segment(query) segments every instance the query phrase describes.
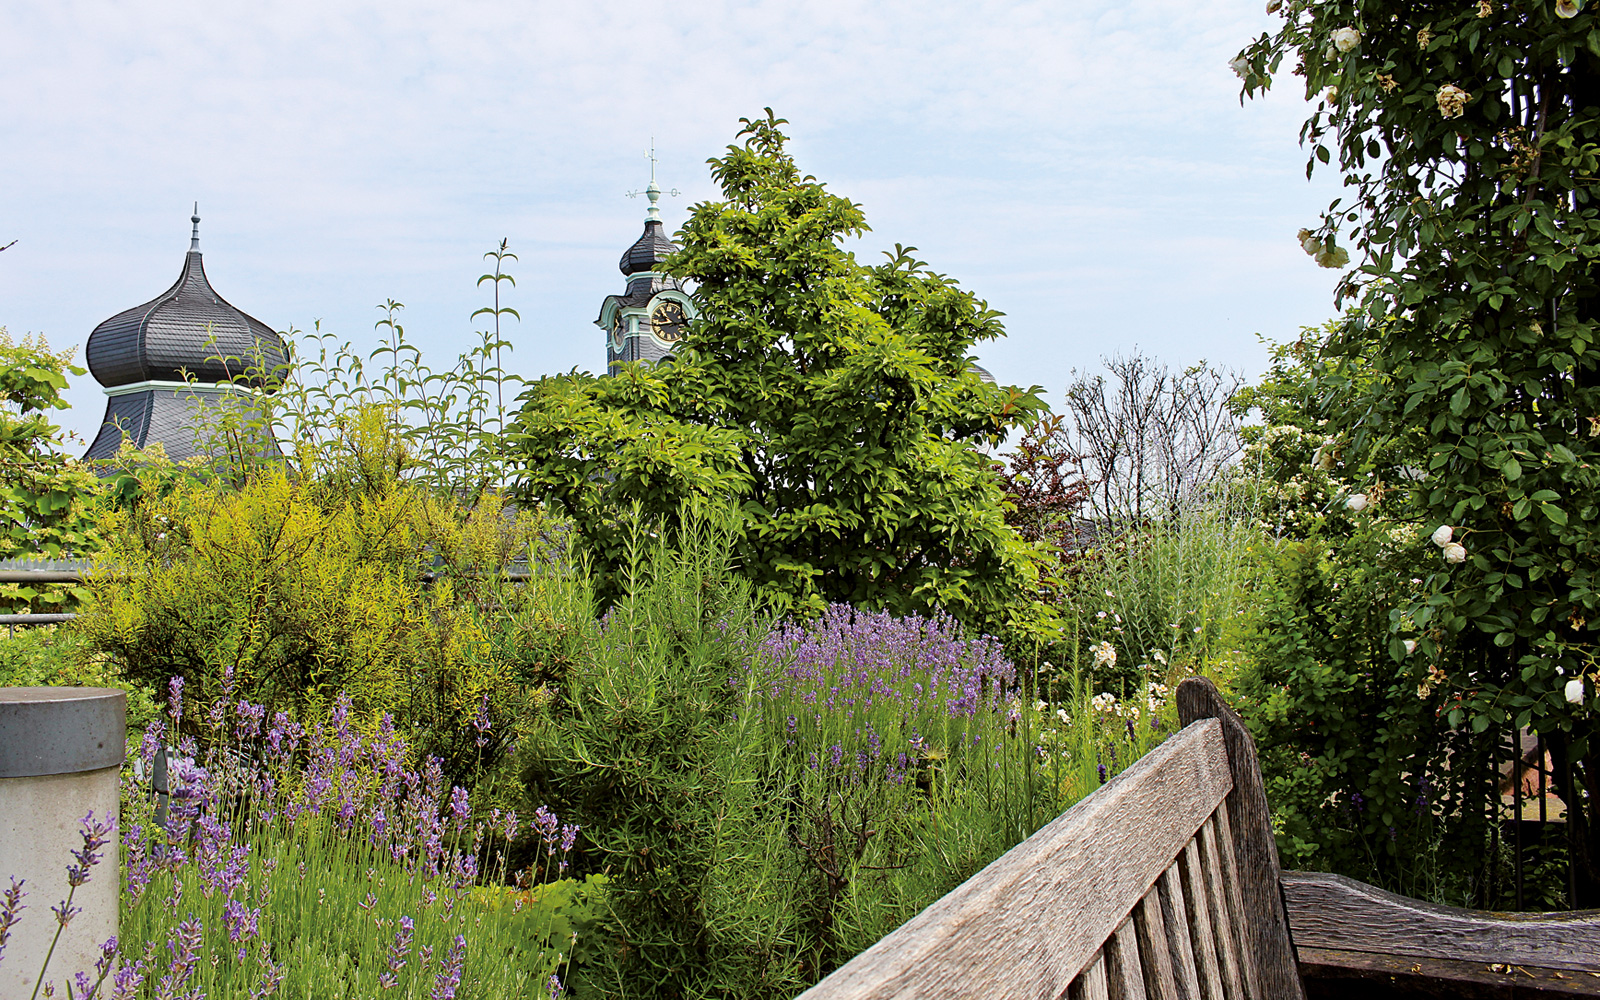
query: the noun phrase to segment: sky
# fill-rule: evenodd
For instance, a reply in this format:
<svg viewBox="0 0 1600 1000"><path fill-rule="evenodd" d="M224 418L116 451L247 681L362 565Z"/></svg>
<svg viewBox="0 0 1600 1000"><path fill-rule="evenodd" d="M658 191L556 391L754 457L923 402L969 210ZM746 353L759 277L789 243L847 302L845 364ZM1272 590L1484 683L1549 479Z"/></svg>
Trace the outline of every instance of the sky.
<svg viewBox="0 0 1600 1000"><path fill-rule="evenodd" d="M504 238L515 255L508 368L525 376L604 367L604 335L593 324L604 296L624 290L616 259L641 233L645 202L624 195L647 184L654 140L669 230L683 223L690 205L717 196L706 165L767 105L785 119L799 166L862 206L872 230L852 247L867 262L899 242L1006 314L1007 339L979 347L980 360L1003 383L1041 386L1055 405L1074 373L1094 372L1105 355L1140 352L1177 367L1206 360L1256 377L1268 358L1259 336L1282 341L1333 316L1334 271L1317 268L1294 239L1340 191L1333 175L1307 176L1297 133L1309 109L1288 73L1268 97L1239 104L1239 82L1226 63L1249 39L1275 27L1259 0L872 1L612 2L269 0L265 3L55 0L0 7L0 246L0 325L79 349L98 322L161 294L179 275L197 200L207 275L222 297L279 330L320 328L364 350L378 345L379 303L401 301L406 334L434 368L448 368L475 338L471 312L487 303L482 254ZM90 440L105 410L102 388L88 375L73 379L61 425Z"/></svg>

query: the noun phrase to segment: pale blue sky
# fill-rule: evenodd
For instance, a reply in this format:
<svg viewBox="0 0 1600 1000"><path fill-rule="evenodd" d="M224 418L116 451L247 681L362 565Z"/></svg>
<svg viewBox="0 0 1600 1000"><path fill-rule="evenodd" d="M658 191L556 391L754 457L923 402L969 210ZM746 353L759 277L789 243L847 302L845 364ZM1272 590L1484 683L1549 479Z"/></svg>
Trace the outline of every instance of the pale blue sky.
<svg viewBox="0 0 1600 1000"><path fill-rule="evenodd" d="M603 296L623 289L615 260L639 233L644 204L622 197L648 179L643 151L654 134L662 183L684 194L663 204L669 230L682 222L688 204L714 195L704 162L734 138L738 119L770 105L787 119L799 165L863 206L873 230L858 249L867 257L900 242L1007 313L1008 340L982 348L982 359L1003 383L1041 384L1056 401L1073 368L1095 368L1101 353L1139 349L1178 365L1206 358L1258 374L1266 358L1255 334L1284 339L1331 316L1335 273L1315 267L1293 238L1338 192L1331 177L1307 183L1297 137L1305 106L1285 73L1281 92L1241 108L1228 58L1272 23L1258 0L979 2L424 3L284 0L266 3L57 1L0 5L0 243L19 241L0 256L0 326L45 334L53 346L81 345L98 321L161 293L180 273L192 200L199 200L208 275L225 298L278 329L321 322L341 338L373 346L377 302L400 299L408 333L436 367L447 367L472 336L482 252L505 236L517 254L513 369L527 375L604 366L603 336L592 324ZM87 375L74 381L64 425L90 438L104 409L100 387Z"/></svg>

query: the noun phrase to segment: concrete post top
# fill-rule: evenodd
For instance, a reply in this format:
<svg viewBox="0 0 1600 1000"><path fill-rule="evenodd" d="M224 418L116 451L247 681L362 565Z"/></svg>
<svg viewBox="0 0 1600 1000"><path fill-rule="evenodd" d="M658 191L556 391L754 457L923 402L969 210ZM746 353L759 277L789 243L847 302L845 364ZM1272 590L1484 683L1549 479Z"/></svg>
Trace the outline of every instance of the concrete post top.
<svg viewBox="0 0 1600 1000"><path fill-rule="evenodd" d="M21 777L69 773L119 766L124 759L126 694L118 689L79 687L0 687L0 778Z"/></svg>

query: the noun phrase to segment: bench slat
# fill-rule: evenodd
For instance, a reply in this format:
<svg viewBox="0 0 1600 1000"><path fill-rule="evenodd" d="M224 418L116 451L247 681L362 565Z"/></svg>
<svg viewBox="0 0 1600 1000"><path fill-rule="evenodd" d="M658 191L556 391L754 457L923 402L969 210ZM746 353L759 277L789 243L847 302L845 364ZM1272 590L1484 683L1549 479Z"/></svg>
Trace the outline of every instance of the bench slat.
<svg viewBox="0 0 1600 1000"><path fill-rule="evenodd" d="M1173 966L1180 996L1187 1000L1201 1000L1202 995L1196 959L1186 907L1177 870L1178 866L1175 861L1163 874L1158 885Z"/></svg>
<svg viewBox="0 0 1600 1000"><path fill-rule="evenodd" d="M1141 957L1134 923L1131 917L1118 928L1104 948L1107 959L1108 982L1113 1000L1148 1000L1145 988Z"/></svg>
<svg viewBox="0 0 1600 1000"><path fill-rule="evenodd" d="M1238 948L1239 971L1242 977L1246 996L1259 1000L1265 996L1260 989L1254 955L1245 929L1248 925L1242 900L1241 877L1234 853L1234 841L1227 808L1221 808L1215 812L1209 821L1215 834L1215 845L1221 858L1231 931L1235 936Z"/></svg>
<svg viewBox="0 0 1600 1000"><path fill-rule="evenodd" d="M1218 960L1226 995L1241 1000L1249 996L1245 988L1240 968L1240 951L1236 928L1241 927L1229 897L1227 886L1233 874L1226 871L1218 849L1215 818L1217 814L1213 814L1202 827L1197 836L1205 891L1210 904L1209 911ZM1217 811L1225 816L1226 808Z"/></svg>
<svg viewBox="0 0 1600 1000"><path fill-rule="evenodd" d="M1243 1000L1237 993L1229 994L1224 991L1219 958L1212 924L1213 902L1207 893L1197 843L1192 839L1179 857L1179 876L1190 921L1190 936L1194 946L1198 973L1204 1000Z"/></svg>
<svg viewBox="0 0 1600 1000"><path fill-rule="evenodd" d="M1208 721L1180 731L1094 793L802 995L807 1000L961 996L979 982L987 995L1056 1000L1094 959L1100 947L1227 794L1233 782L1221 725Z"/></svg>
<svg viewBox="0 0 1600 1000"><path fill-rule="evenodd" d="M1177 987L1170 946L1164 923L1163 913L1158 889L1151 889L1135 908L1132 917L1144 972L1147 1000L1182 1000Z"/></svg>
<svg viewBox="0 0 1600 1000"><path fill-rule="evenodd" d="M1111 1000L1104 956L1102 954L1097 956L1093 962L1077 979L1069 993L1070 1000Z"/></svg>

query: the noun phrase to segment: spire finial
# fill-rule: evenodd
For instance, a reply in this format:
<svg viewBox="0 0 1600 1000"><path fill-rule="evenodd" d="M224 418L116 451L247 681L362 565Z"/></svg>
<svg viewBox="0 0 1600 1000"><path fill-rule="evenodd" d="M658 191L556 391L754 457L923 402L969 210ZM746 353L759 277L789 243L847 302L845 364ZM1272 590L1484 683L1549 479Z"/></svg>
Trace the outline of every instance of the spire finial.
<svg viewBox="0 0 1600 1000"><path fill-rule="evenodd" d="M192 230L190 252L200 252L199 241L198 227L200 220L198 213L198 205L195 201L192 217L191 215Z"/></svg>
<svg viewBox="0 0 1600 1000"><path fill-rule="evenodd" d="M657 203L663 193L673 196L678 196L681 192L675 189L665 192L659 187L655 176L658 159L655 154L653 137L652 135L649 150L644 154L650 160L650 180L648 186L642 192L638 191L627 192L627 196L631 198L636 197L641 193L645 194L650 203L646 217L646 222L655 221L661 221L660 211Z"/></svg>

